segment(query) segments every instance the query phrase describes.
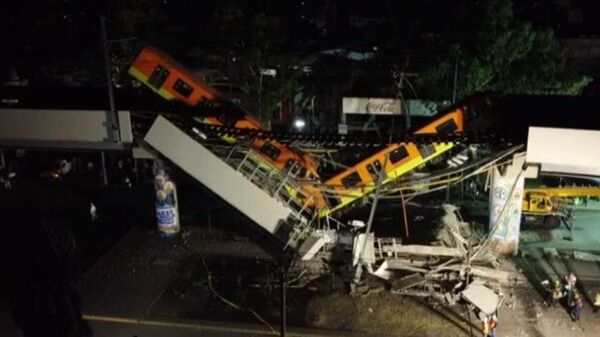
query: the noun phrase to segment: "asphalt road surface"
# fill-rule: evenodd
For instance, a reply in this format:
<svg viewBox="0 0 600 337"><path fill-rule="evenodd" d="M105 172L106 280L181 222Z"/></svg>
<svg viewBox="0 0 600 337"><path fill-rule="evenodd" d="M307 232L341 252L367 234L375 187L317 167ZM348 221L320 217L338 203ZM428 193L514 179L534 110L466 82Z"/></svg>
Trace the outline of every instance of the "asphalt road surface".
<svg viewBox="0 0 600 337"><path fill-rule="evenodd" d="M172 321L162 321L154 320L150 321L134 322L124 320L120 322L116 319L112 319L106 320L102 319L98 320L88 320L94 332L94 337L181 337L196 336L219 337L250 337L279 336L279 331L273 332L261 326L229 323ZM363 334L356 334L345 332L332 332L320 330L300 330L294 329L287 332L286 336L293 337L326 337L347 336L354 337L363 336Z"/></svg>
<svg viewBox="0 0 600 337"><path fill-rule="evenodd" d="M90 323L96 337L186 337L196 336L219 337L231 337L270 336L274 334L252 332L241 329L215 329L174 326L135 324L119 323L95 321Z"/></svg>

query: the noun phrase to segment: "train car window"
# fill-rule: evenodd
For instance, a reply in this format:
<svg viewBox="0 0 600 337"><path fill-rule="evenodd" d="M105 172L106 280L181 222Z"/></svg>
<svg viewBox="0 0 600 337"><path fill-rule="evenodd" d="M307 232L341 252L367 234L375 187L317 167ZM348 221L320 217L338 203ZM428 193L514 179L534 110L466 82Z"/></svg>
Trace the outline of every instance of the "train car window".
<svg viewBox="0 0 600 337"><path fill-rule="evenodd" d="M160 89L168 77L170 73L170 71L162 66L161 65L157 65L154 70L153 72L148 79L148 83L152 86L157 89Z"/></svg>
<svg viewBox="0 0 600 337"><path fill-rule="evenodd" d="M189 85L181 79L177 79L173 86L173 89L178 93L187 98L190 96L194 89Z"/></svg>
<svg viewBox="0 0 600 337"><path fill-rule="evenodd" d="M285 173L289 173L293 166L295 168L296 161L292 159L288 159L285 164L283 169Z"/></svg>
<svg viewBox="0 0 600 337"><path fill-rule="evenodd" d="M276 161L280 155L281 154L281 150L280 150L272 144L268 142L267 142L261 147L261 151L274 161Z"/></svg>
<svg viewBox="0 0 600 337"><path fill-rule="evenodd" d="M378 175L382 168L381 162L378 160L376 160L370 164L367 165L367 169L373 180L373 181L377 181L378 179Z"/></svg>
<svg viewBox="0 0 600 337"><path fill-rule="evenodd" d="M225 111L218 116L218 120L224 125L230 127L235 127L236 123L244 117L241 113L234 112L230 111Z"/></svg>
<svg viewBox="0 0 600 337"><path fill-rule="evenodd" d="M350 174L340 180L345 188L352 188L358 186L362 181L361 177L359 176L358 172L353 172L355 173Z"/></svg>
<svg viewBox="0 0 600 337"><path fill-rule="evenodd" d="M454 119L450 119L436 127L436 132L439 134L449 134L455 132L458 128L458 127Z"/></svg>
<svg viewBox="0 0 600 337"><path fill-rule="evenodd" d="M299 171L297 175L299 177L304 178L306 175L307 169L304 167L300 167Z"/></svg>
<svg viewBox="0 0 600 337"><path fill-rule="evenodd" d="M295 176L298 177L304 178L306 174L307 171L305 167L302 167L298 161L292 159L288 159L285 164L284 167L284 172L289 173L290 173Z"/></svg>
<svg viewBox="0 0 600 337"><path fill-rule="evenodd" d="M433 145L434 144L420 144L422 145L418 145L418 149L423 159L427 158L433 154L435 153L435 149Z"/></svg>
<svg viewBox="0 0 600 337"><path fill-rule="evenodd" d="M402 145L390 153L389 157L390 163L395 164L409 157L409 153L404 145Z"/></svg>

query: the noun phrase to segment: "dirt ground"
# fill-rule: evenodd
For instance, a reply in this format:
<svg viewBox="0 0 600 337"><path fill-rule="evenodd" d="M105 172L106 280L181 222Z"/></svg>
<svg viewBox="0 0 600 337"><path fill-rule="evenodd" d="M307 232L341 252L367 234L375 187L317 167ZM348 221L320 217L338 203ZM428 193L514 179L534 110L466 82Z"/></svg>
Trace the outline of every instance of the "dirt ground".
<svg viewBox="0 0 600 337"><path fill-rule="evenodd" d="M529 281L517 287L504 289L505 299L499 311L499 317L498 336L533 337L559 337L563 336L576 337L600 336L600 313L593 313L590 302L584 302L582 317L580 322L573 322L564 303L558 304L554 307L548 305L539 290L535 288L533 282Z"/></svg>
<svg viewBox="0 0 600 337"><path fill-rule="evenodd" d="M409 298L396 296L383 292L377 294L355 297L338 293L311 300L307 308L307 322L310 326L318 328L364 332L370 334L387 334L395 336L483 336L478 320L472 314L470 323L464 306L443 307L425 303ZM529 285L506 289L505 300L498 313L499 321L497 336L525 337L589 337L600 336L600 313L593 313L589 305L585 305L581 321L576 323L571 320L566 309L559 305L554 308L547 306L540 295Z"/></svg>
<svg viewBox="0 0 600 337"><path fill-rule="evenodd" d="M311 326L317 328L363 332L371 334L387 334L397 336L446 336L451 337L468 335L467 315L463 313L457 313L453 310L448 311L441 307L432 305L409 298L394 295L384 292L354 297L344 294L337 293L322 297L312 299L309 303L307 309L307 323Z"/></svg>
<svg viewBox="0 0 600 337"><path fill-rule="evenodd" d="M211 293L207 284L207 275L196 254L200 252L204 255L211 271L213 285L221 295L237 304L254 310L276 327L279 320L279 290L275 283L273 289L257 289L253 285L261 275L278 275L270 265L268 254L255 243L216 234L206 235L203 228L188 227L180 237L169 240L161 238L154 233L135 230L128 235L88 273L87 294L84 298L84 306L88 313L147 317L225 320L260 324L252 314L245 310L239 311L226 304ZM372 335L413 336L417 337L438 336L482 336L477 319L472 315L468 317L465 305L446 307L412 298L398 296L385 291L373 291L365 295L351 296L342 291L330 293L321 289L313 291L290 290L288 298L288 318L290 326L352 331ZM600 336L600 314L592 314L589 302L585 304L582 321L574 324L563 307L549 308L545 304L542 296L530 282L525 281L525 275L521 274L523 281L517 286L504 289L505 299L499 311L498 336L531 337L575 337ZM505 260L502 267L520 272L517 266L510 260ZM115 299L122 299L122 306ZM107 303L101 299L113 299Z"/></svg>

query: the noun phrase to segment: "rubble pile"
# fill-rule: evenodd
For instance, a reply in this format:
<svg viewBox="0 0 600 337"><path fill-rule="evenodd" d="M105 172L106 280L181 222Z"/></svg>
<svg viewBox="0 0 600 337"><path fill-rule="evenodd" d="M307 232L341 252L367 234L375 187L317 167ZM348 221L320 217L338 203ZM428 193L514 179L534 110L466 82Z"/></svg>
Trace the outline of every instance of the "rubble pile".
<svg viewBox="0 0 600 337"><path fill-rule="evenodd" d="M373 235L360 234L357 241L369 240L360 260L369 263L367 267L371 274L384 279L389 283L392 293L413 296L433 298L448 304L453 304L462 299L474 304L478 309L491 312L495 311L502 301L501 286L513 283L517 276L511 272L498 269L499 263L496 256L486 243L487 237L475 231L470 224L462 220L457 206L446 204L441 206L443 211L435 236L436 240L430 245L403 245L400 238L377 238Z"/></svg>

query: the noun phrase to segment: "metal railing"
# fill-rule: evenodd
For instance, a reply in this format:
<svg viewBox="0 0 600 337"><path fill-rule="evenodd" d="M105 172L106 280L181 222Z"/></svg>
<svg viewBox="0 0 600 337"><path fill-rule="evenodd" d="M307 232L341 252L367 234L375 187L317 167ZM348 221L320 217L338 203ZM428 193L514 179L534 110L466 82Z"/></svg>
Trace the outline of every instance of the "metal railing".
<svg viewBox="0 0 600 337"><path fill-rule="evenodd" d="M315 228L314 226L318 220L319 209L313 208L315 197L308 193L297 182L297 177L291 173L295 171L293 166L284 172L282 172L251 148L243 144L235 144L225 151L225 147L206 144L209 149L231 167L243 175L254 184L287 207L291 211L293 219L289 222L293 224L287 245L295 246L309 235ZM205 139L194 132L189 132L190 136L200 143L205 143Z"/></svg>
<svg viewBox="0 0 600 337"><path fill-rule="evenodd" d="M374 243L375 247L374 252L376 260L383 259L398 258L398 247L400 247L402 242L400 238L376 238Z"/></svg>

